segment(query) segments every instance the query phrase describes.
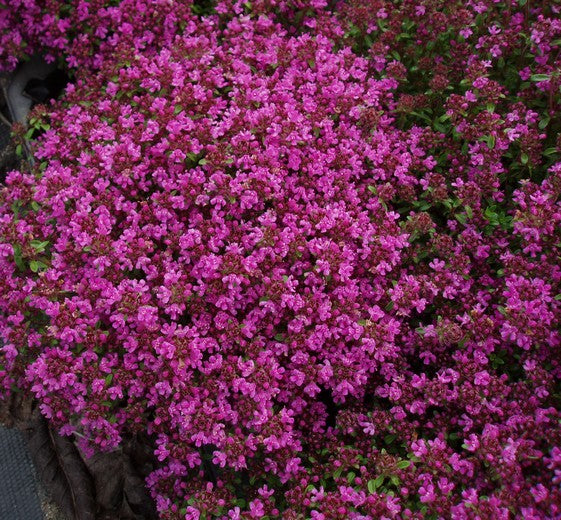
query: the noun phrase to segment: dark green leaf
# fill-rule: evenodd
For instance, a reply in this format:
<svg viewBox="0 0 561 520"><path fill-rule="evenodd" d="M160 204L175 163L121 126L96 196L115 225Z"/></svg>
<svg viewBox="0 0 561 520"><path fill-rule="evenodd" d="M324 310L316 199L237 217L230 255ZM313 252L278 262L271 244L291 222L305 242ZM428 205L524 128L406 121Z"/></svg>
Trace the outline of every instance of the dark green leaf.
<svg viewBox="0 0 561 520"><path fill-rule="evenodd" d="M548 81L551 79L550 75L546 74L533 74L535 75L531 75L530 79L534 82L539 82Z"/></svg>

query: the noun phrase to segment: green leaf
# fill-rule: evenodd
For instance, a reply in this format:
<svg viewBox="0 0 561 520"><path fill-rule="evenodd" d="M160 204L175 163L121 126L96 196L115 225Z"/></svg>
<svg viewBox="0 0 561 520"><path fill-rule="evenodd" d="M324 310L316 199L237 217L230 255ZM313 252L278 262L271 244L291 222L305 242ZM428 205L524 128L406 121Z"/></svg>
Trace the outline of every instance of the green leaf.
<svg viewBox="0 0 561 520"><path fill-rule="evenodd" d="M498 217L497 213L496 213L492 207L488 206L485 210L484 213L485 217L489 220L491 221L495 220L496 221Z"/></svg>
<svg viewBox="0 0 561 520"><path fill-rule="evenodd" d="M347 480L349 484L353 484L356 476L357 475L353 472L349 472L347 476Z"/></svg>
<svg viewBox="0 0 561 520"><path fill-rule="evenodd" d="M538 125L539 129L545 129L548 125L551 119L549 115L545 115L540 121Z"/></svg>
<svg viewBox="0 0 561 520"><path fill-rule="evenodd" d="M446 134L448 129L446 126L440 123L435 121L433 124L434 129L438 131L439 132Z"/></svg>
<svg viewBox="0 0 561 520"><path fill-rule="evenodd" d="M522 153L520 159L522 164L525 165L528 163L529 158L527 154L526 153Z"/></svg>
<svg viewBox="0 0 561 520"><path fill-rule="evenodd" d="M423 201L415 201L414 204L419 210L420 211L425 211L429 209L430 209L431 205L427 202Z"/></svg>
<svg viewBox="0 0 561 520"><path fill-rule="evenodd" d="M464 214L456 214L455 217L458 222L464 225L466 224L467 220L466 215Z"/></svg>
<svg viewBox="0 0 561 520"><path fill-rule="evenodd" d="M402 26L406 32L407 31L408 31L414 27L415 23L415 22L408 18L405 18L402 22Z"/></svg>
<svg viewBox="0 0 561 520"><path fill-rule="evenodd" d="M342 466L338 468L337 468L334 473L333 476L334 479L338 479L341 475L343 471L343 467Z"/></svg>
<svg viewBox="0 0 561 520"><path fill-rule="evenodd" d="M392 444L395 440L398 437L394 434L389 434L384 437L384 442L387 444Z"/></svg>
<svg viewBox="0 0 561 520"><path fill-rule="evenodd" d="M546 74L533 74L535 75L531 75L530 79L534 82L539 82L548 81L551 79L550 75Z"/></svg>
<svg viewBox="0 0 561 520"><path fill-rule="evenodd" d="M377 488L381 486L383 482L385 477L384 475L379 475L376 479L368 481L367 486L368 491L372 494L376 491Z"/></svg>
<svg viewBox="0 0 561 520"><path fill-rule="evenodd" d="M24 271L25 271L25 265L23 261L21 250L21 246L17 245L14 245L13 248L14 261L19 270Z"/></svg>
<svg viewBox="0 0 561 520"><path fill-rule="evenodd" d="M417 112L415 111L409 111L410 114L420 118L428 122L429 124L432 123L431 118L426 115L427 114Z"/></svg>
<svg viewBox="0 0 561 520"><path fill-rule="evenodd" d="M408 468L411 464L411 461L407 460L402 460L397 463L397 467L400 469L404 469Z"/></svg>
<svg viewBox="0 0 561 520"><path fill-rule="evenodd" d="M34 272L38 272L39 270L43 270L48 268L48 265L40 261L36 261L34 260L35 261L30 261L30 269Z"/></svg>
<svg viewBox="0 0 561 520"><path fill-rule="evenodd" d="M48 245L49 245L49 241L45 241L33 240L31 242L31 246L39 252L43 252Z"/></svg>

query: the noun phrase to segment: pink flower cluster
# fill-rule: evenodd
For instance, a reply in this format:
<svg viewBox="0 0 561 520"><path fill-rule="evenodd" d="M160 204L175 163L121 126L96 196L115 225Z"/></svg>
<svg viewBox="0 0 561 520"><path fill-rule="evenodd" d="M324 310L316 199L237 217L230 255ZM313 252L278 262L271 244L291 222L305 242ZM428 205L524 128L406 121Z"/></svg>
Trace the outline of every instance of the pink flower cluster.
<svg viewBox="0 0 561 520"><path fill-rule="evenodd" d="M14 69L20 59L38 53L42 53L47 61L63 60L68 66L79 68L78 74L83 73L87 79L89 69L101 67L106 56L111 60L112 54L134 50L138 52L147 52L168 43L190 23L197 20L192 0L175 1L171 0L121 0L117 1L99 0L11 0L5 7L0 6L0 71Z"/></svg>
<svg viewBox="0 0 561 520"><path fill-rule="evenodd" d="M536 7L523 1L473 2L358 0L338 3L270 0L206 2L116 2L22 2L0 12L0 25L12 24L12 47L2 47L7 66L14 66L24 46L60 56L81 69L63 99L32 114L46 129L34 144L36 167L10 173L0 195L0 325L3 342L0 375L4 396L14 388L33 394L47 417L66 435L74 435L85 452L115 449L124 436L148 433L159 465L146 481L162 518L376 519L381 518L533 519L561 517L561 149L560 38L559 10L555 4Z"/></svg>

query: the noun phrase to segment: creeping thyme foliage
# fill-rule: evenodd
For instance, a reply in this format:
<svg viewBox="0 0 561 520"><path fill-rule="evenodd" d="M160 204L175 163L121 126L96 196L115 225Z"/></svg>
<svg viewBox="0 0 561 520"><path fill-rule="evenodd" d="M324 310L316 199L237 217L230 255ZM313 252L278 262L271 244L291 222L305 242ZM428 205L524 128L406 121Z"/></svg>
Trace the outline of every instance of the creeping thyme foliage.
<svg viewBox="0 0 561 520"><path fill-rule="evenodd" d="M316 520L400 518L525 519L558 518L561 514L561 138L561 5L554 1L351 0L344 2L281 0L178 2L167 0L13 2L0 11L0 56L4 70L37 51L66 64L76 79L60 101L34 109L32 121L41 136L33 143L35 166L10 173L0 195L0 320L3 342L0 375L4 398L17 389L35 396L44 415L65 435L74 435L86 453L117 448L123 437L142 432L152 437L158 466L146 481L162 519L312 518Z"/></svg>

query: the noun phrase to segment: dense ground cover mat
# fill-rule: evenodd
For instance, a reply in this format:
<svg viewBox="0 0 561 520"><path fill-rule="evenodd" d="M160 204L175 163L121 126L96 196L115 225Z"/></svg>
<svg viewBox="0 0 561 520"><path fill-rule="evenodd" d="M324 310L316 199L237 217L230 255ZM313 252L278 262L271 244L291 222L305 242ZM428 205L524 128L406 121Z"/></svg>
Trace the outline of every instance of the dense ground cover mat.
<svg viewBox="0 0 561 520"><path fill-rule="evenodd" d="M337 519L420 518L557 518L561 513L561 266L561 174L560 103L561 6L558 2L323 1L123 2L12 2L0 12L3 67L8 71L27 55L41 52L67 68L74 79L60 100L34 108L27 129L15 127L19 139L32 139L35 165L10 172L0 195L0 320L3 342L0 372L4 399L16 392L33 397L52 427L74 440L85 457L115 450L138 434L151 440L156 465L145 481L161 518L290 518Z"/></svg>

